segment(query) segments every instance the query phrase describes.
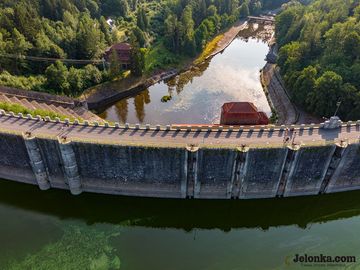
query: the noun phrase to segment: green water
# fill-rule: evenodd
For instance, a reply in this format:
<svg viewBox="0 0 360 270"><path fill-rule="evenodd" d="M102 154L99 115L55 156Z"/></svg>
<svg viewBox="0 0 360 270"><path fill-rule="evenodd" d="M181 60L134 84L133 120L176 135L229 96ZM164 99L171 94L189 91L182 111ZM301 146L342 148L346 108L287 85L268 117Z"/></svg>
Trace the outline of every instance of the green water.
<svg viewBox="0 0 360 270"><path fill-rule="evenodd" d="M263 200L235 201L207 201L134 198L92 194L86 194L76 197L70 195L68 191L54 190L43 192L33 186L0 180L0 269L117 269L132 270L155 269L159 270L196 269L305 269L301 265L290 262L295 254L353 255L360 259L360 192L355 192L309 197ZM359 265L355 263L345 265L350 269L358 269ZM327 269L323 267L311 267L311 269ZM334 266L330 269L345 269Z"/></svg>

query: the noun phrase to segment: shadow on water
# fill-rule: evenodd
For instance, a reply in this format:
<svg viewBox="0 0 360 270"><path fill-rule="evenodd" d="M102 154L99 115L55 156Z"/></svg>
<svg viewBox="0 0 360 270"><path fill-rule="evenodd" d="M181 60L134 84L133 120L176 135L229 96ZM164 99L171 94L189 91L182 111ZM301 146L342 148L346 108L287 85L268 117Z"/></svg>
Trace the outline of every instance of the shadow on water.
<svg viewBox="0 0 360 270"><path fill-rule="evenodd" d="M234 228L258 228L266 229L270 227L288 225L296 225L304 229L314 223L319 223L360 215L360 191L315 196L277 199L245 200L185 200L140 198L92 194L88 193L75 197L71 195L67 191L57 190L41 191L35 186L0 180L0 205L6 205L51 216L55 216L61 219L77 219L90 224L101 222L113 224L122 224L160 228L176 228L189 231L195 228L211 229L216 228L225 231L229 231Z"/></svg>

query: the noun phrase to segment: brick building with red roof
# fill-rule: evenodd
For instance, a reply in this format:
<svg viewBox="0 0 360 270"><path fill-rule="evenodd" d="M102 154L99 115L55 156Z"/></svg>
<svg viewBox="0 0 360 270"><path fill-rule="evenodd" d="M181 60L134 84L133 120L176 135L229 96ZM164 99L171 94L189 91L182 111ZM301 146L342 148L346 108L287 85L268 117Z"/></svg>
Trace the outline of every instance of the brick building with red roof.
<svg viewBox="0 0 360 270"><path fill-rule="evenodd" d="M115 51L119 60L121 64L123 69L128 69L131 63L131 52L132 48L130 44L129 43L121 42L123 43L118 43L113 45L106 50L104 56L105 60L108 62L110 62L111 56L113 51Z"/></svg>
<svg viewBox="0 0 360 270"><path fill-rule="evenodd" d="M225 103L222 107L220 124L223 125L265 125L269 124L269 120L267 116L264 112L259 112L257 108L253 103L249 102L231 102Z"/></svg>

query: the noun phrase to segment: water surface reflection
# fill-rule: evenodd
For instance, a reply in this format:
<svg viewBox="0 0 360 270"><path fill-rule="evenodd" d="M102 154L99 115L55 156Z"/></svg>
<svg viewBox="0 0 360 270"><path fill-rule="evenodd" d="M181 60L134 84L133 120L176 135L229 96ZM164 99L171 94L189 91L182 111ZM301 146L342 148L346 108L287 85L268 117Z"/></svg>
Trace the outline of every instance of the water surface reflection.
<svg viewBox="0 0 360 270"><path fill-rule="evenodd" d="M218 123L220 118L220 109L223 103L231 101L251 101L260 109L270 115L271 111L260 83L259 71L265 64L264 58L268 51L267 43L272 33L271 27L267 26L250 24L248 29L241 31L239 35L223 53L215 56L211 61L207 61L181 74L175 78L155 85L135 96L121 101L107 109L101 116L112 121L135 123L169 124L174 123ZM172 99L164 103L163 96L168 96Z"/></svg>
<svg viewBox="0 0 360 270"><path fill-rule="evenodd" d="M298 269L296 265L285 265L285 259L297 253L320 254L342 254L359 256L360 245L358 238L360 223L360 191L318 196L280 199L240 201L236 200L219 201L201 200L173 200L123 197L94 194L83 194L77 197L70 195L68 191L53 190L41 192L38 187L1 180L0 185L0 261L1 269L126 269L130 270L151 269L197 269L284 269Z"/></svg>

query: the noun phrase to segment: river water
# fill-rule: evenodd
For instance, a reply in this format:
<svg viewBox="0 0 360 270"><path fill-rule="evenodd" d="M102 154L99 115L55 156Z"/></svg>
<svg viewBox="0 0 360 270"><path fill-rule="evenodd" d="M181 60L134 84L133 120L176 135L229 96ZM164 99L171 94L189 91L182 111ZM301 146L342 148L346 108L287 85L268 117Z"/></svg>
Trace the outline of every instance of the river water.
<svg viewBox="0 0 360 270"><path fill-rule="evenodd" d="M322 254L334 256L342 255L353 256L360 261L360 192L354 192L308 197L243 201L175 200L135 198L94 194L83 194L74 198L68 191L54 190L43 192L34 186L0 180L0 270L35 269L69 269L175 270L305 269L301 264L292 262L293 257L297 254L317 255ZM218 120L218 113L222 102L233 99L251 99L260 109L269 113L269 108L258 81L259 70L263 65L267 47L263 41L249 38L248 43L239 38L222 54L217 56L202 70L198 70L199 77L194 76L186 83L169 82L170 88L164 83L154 86L137 96L118 103L107 111L107 119L131 122L159 122L163 123L182 122L196 123L206 121L210 123ZM311 269L359 269L359 263L342 265L320 265L307 267ZM170 92L174 99L167 103L159 102L162 96ZM223 81L213 79L214 74L226 74ZM201 86L205 80L206 86Z"/></svg>
<svg viewBox="0 0 360 270"><path fill-rule="evenodd" d="M261 85L259 76L260 70L265 64L264 60L269 48L267 44L268 39L271 35L271 28L251 23L247 29L240 32L238 36L223 53L216 56L199 66L179 75L174 79L154 85L135 96L124 99L109 108L99 116L108 120L123 123L178 124L182 123L199 124L219 123L221 107L225 102L234 101L246 101L253 102L258 108L271 116L271 111ZM166 102L161 101L164 96L168 96L172 99Z"/></svg>
<svg viewBox="0 0 360 270"><path fill-rule="evenodd" d="M54 190L43 192L34 186L0 180L0 269L111 269L134 270L154 269L159 270L184 270L271 269L305 269L291 260L297 254L317 255L322 254L334 256L342 255L354 256L360 261L360 192L353 192L310 197L243 201L236 200L220 201L172 200L137 198L131 198L93 194L83 194L77 197L72 196L68 191ZM312 267L309 269L344 269L342 265L336 268ZM360 264L346 264L351 269L358 269Z"/></svg>

